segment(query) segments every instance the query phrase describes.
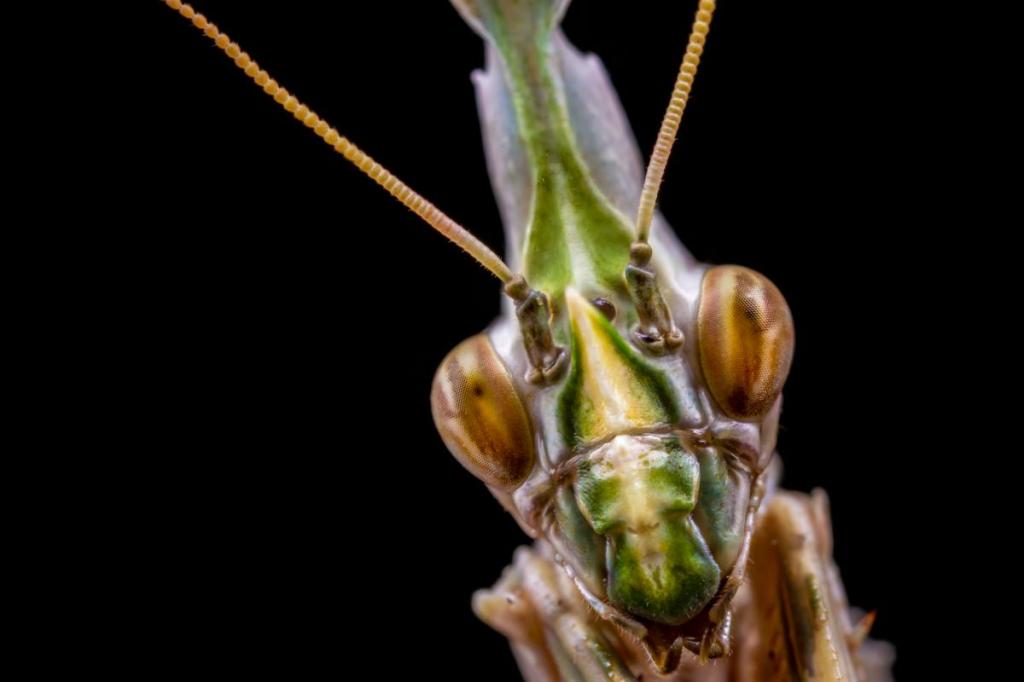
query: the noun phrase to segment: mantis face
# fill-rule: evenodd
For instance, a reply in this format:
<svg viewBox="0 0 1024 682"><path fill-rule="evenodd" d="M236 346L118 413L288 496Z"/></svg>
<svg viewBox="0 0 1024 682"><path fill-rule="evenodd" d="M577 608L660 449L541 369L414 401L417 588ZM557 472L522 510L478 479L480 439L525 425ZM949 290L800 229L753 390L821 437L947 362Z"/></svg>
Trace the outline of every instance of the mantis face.
<svg viewBox="0 0 1024 682"><path fill-rule="evenodd" d="M560 381L538 387L525 380L525 359L513 323L500 319L492 329L461 344L444 360L435 379L432 400L437 427L452 453L488 486L531 535L548 538L587 600L608 619L639 633L670 629L674 637L698 637L708 618L708 611L737 564L744 542L745 522L755 482L773 454L781 391L794 349L792 320L784 300L769 280L745 268L725 266L705 270L695 304L678 306L676 317L687 338L679 352L652 355L630 330L636 317L625 297L618 298L625 312L614 315L613 292L589 298L570 287L556 309L555 325L568 347L568 367Z"/></svg>

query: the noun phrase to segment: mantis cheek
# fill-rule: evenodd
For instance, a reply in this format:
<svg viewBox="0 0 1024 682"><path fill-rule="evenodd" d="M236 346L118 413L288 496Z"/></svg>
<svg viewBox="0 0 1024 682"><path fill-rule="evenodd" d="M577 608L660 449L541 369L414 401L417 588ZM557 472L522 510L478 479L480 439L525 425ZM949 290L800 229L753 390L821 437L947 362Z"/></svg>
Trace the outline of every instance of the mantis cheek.
<svg viewBox="0 0 1024 682"><path fill-rule="evenodd" d="M742 543L747 505L751 491L750 478L746 473L735 470L728 466L725 456L718 450L703 449L697 453L700 464L700 496L693 516L717 563L724 571L733 566Z"/></svg>
<svg viewBox="0 0 1024 682"><path fill-rule="evenodd" d="M789 372L794 346L794 329L789 307L779 290L763 275L739 266L718 266L709 270L704 277L698 314L698 340L701 366L709 389L721 410L734 419L754 419L762 417L773 405L780 392Z"/></svg>
<svg viewBox="0 0 1024 682"><path fill-rule="evenodd" d="M507 490L515 488L528 477L536 461L534 438L530 418L509 372L486 335L480 334L463 341L444 359L435 375L431 395L432 411L436 427L449 450L464 467L488 485Z"/></svg>

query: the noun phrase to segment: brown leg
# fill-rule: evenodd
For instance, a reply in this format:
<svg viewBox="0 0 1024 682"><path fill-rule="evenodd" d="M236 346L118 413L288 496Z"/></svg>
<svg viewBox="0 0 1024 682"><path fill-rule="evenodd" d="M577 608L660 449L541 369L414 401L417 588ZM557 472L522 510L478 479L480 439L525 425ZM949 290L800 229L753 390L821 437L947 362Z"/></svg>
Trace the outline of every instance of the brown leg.
<svg viewBox="0 0 1024 682"><path fill-rule="evenodd" d="M563 680L629 682L637 680L600 629L599 622L590 611L569 578L551 559L548 547L541 542L531 548L521 547L516 552L514 561L493 589L478 591L474 596L474 609L480 618L510 639L515 656L525 679L540 682Z"/></svg>
<svg viewBox="0 0 1024 682"><path fill-rule="evenodd" d="M855 641L855 627L851 624L845 596L831 557L831 532L823 493L816 493L814 498L801 494L780 491L768 504L754 534L750 555L752 569L749 574L750 601L739 617L746 636L738 640L734 660L737 682L771 682L787 680L856 682L860 680L878 682L890 679L887 657L863 657ZM875 651L886 651L887 644L875 643Z"/></svg>

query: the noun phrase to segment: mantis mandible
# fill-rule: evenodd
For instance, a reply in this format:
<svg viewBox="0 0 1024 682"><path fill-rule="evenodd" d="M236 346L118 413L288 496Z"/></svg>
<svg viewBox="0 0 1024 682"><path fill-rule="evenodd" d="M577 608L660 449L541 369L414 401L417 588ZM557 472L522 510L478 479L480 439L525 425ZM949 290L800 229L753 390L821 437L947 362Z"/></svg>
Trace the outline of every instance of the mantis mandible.
<svg viewBox="0 0 1024 682"><path fill-rule="evenodd" d="M439 434L459 462L482 481L535 543L520 549L497 585L474 595L476 615L507 637L526 679L635 679L659 674L677 679L885 679L885 662L863 646L871 618L852 623L830 554L830 529L824 495L805 496L777 490L776 436L783 388L796 340L793 322L783 295L767 278L742 266L706 266L690 256L655 209L658 192L708 37L716 2L700 1L669 105L646 171L601 63L576 51L558 28L568 0L452 0L468 24L487 41L487 69L474 75L489 166L507 235L508 262L374 160L277 82L211 21L180 0L164 0L215 42L251 80L316 135L499 279L505 294L502 315L484 332L459 344L440 365L430 399Z"/></svg>

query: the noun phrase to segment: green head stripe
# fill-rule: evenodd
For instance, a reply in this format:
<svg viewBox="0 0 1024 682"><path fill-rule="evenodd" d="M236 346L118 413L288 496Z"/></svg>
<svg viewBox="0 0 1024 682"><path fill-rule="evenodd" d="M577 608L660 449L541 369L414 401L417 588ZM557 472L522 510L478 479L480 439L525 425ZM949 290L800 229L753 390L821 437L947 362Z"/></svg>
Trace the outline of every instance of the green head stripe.
<svg viewBox="0 0 1024 682"><path fill-rule="evenodd" d="M621 432L677 421L678 411L669 380L660 370L646 363L599 311L573 289L565 293L570 318L571 370L559 399L559 419L562 435L566 442L574 447Z"/></svg>

